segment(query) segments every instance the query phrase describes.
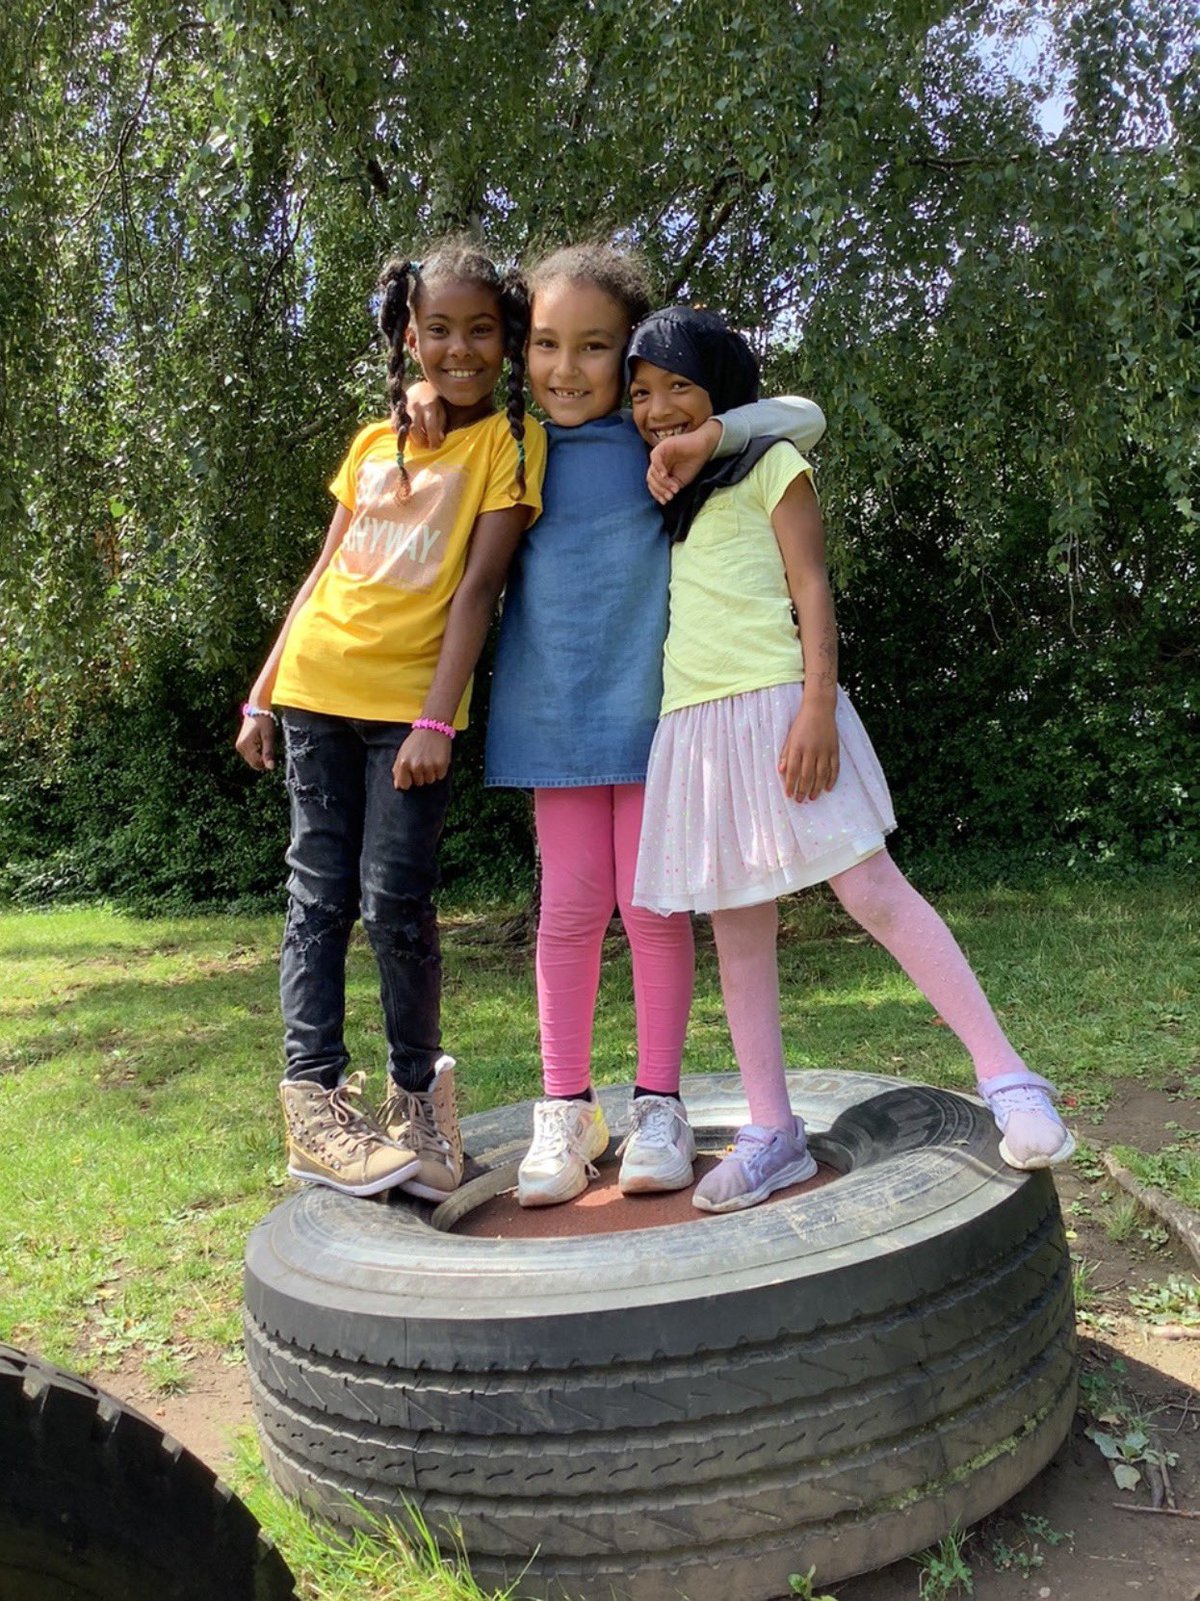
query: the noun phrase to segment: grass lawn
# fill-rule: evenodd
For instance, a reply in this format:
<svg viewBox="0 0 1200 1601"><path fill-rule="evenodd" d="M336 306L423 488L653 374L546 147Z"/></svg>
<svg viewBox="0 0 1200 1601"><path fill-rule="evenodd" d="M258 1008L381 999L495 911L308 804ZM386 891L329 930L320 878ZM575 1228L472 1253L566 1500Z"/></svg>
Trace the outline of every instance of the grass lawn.
<svg viewBox="0 0 1200 1601"><path fill-rule="evenodd" d="M276 986L277 919L210 915L149 921L91 908L0 913L0 1137L8 1154L0 1178L0 1201L7 1224L0 1250L0 1338L34 1347L73 1367L102 1372L134 1350L163 1390L186 1384L187 1361L199 1344L238 1357L240 1264L246 1232L281 1197L286 1185L276 1087L281 1067ZM1082 1134L1122 1079L1132 1079L1179 1094L1181 1128L1195 1128L1200 1097L1200 953L1195 939L1199 897L1180 882L1157 881L1137 886L1062 885L1048 890L959 892L940 901L1018 1048L1069 1094ZM815 894L785 903L781 954L788 1057L793 1065L881 1071L947 1086L970 1087L969 1065L956 1041L886 955L826 898ZM446 1040L459 1062L465 1111L537 1094L536 1020L529 953L506 942L502 915L461 912L446 915ZM634 1070L629 962L620 936L609 939L594 1054L598 1082L631 1081ZM700 924L697 992L685 1065L696 1072L732 1068L707 924ZM384 1049L371 952L356 935L349 973L349 1040L355 1059L381 1085ZM1157 1172L1182 1197L1195 1202L1200 1155L1186 1134Z"/></svg>
<svg viewBox="0 0 1200 1601"><path fill-rule="evenodd" d="M248 1229L287 1192L276 1087L281 1067L275 978L279 919L214 915L148 921L93 907L0 915L0 1133L7 1156L0 1172L0 1202L8 1222L0 1247L0 1339L35 1348L70 1367L98 1375L133 1360L164 1394L187 1388L189 1363L215 1354L240 1362L240 1266ZM1171 1094L1180 1110L1159 1151L1120 1153L1146 1179L1200 1204L1200 954L1196 939L1200 894L1166 879L1133 886L1061 885L1040 891L956 892L938 903L967 950L1017 1047L1068 1094L1069 1115L1084 1135L1125 1079ZM954 1038L883 952L820 893L785 902L781 949L786 1041L793 1066L861 1069L969 1089L970 1065ZM446 913L446 1043L458 1058L464 1111L536 1095L539 1085L530 951L510 941L511 917L461 910ZM245 1441L238 1485L301 1577L303 1594L329 1601L368 1596L374 1601L485 1601L466 1569L392 1540L346 1540L317 1531L265 1481L252 1444ZM630 1082L635 1066L629 962L619 934L608 941L596 1036L596 1080ZM694 1072L732 1069L708 924L700 923L697 990L685 1066ZM379 1089L385 1055L371 952L356 935L349 968L349 1046Z"/></svg>

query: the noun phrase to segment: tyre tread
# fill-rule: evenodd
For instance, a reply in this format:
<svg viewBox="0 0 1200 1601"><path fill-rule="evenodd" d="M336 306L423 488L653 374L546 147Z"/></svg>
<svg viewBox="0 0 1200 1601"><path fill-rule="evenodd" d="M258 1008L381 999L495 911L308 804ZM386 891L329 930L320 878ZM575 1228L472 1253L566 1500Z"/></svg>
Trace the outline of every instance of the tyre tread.
<svg viewBox="0 0 1200 1601"><path fill-rule="evenodd" d="M5 1446L0 1471L0 1595L22 1595L17 1585L37 1584L29 1595L75 1594L101 1601L128 1601L132 1581L149 1595L153 1576L156 1601L295 1601L294 1581L284 1561L247 1508L209 1466L149 1420L96 1385L15 1347L0 1344L0 1430Z"/></svg>

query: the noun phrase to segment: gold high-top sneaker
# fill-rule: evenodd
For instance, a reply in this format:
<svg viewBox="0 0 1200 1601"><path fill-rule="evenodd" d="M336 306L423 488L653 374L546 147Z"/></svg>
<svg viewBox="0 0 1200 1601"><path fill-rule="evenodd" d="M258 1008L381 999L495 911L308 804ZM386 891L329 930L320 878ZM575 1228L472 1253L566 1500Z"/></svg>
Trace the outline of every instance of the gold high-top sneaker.
<svg viewBox="0 0 1200 1601"><path fill-rule="evenodd" d="M350 1195L369 1196L397 1185L417 1172L420 1164L416 1150L390 1139L372 1115L352 1104L362 1094L366 1076L358 1071L331 1091L314 1082L285 1080L279 1085L288 1136L288 1175L323 1184Z"/></svg>
<svg viewBox="0 0 1200 1601"><path fill-rule="evenodd" d="M458 1187L462 1177L464 1157L456 1104L453 1058L443 1055L436 1064L434 1081L427 1092L410 1092L393 1083L380 1113L380 1121L388 1138L398 1145L416 1150L419 1160L418 1169L401 1183L405 1192L434 1202L443 1200Z"/></svg>

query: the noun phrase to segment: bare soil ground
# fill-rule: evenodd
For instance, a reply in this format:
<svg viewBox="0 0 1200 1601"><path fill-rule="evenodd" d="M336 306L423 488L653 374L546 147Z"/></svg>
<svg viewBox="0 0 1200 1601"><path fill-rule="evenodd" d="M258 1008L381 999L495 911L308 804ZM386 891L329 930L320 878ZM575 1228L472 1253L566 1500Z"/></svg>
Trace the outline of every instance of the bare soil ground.
<svg viewBox="0 0 1200 1601"><path fill-rule="evenodd" d="M1020 1494L972 1531L962 1553L972 1571L974 1601L1133 1601L1138 1595L1158 1601L1200 1601L1200 1339L1165 1340L1129 1308L1128 1291L1165 1282L1169 1275L1195 1272L1191 1257L1168 1246L1153 1247L1139 1236L1120 1244L1111 1242L1099 1220L1105 1183L1078 1178L1072 1169L1057 1180L1074 1252L1095 1267L1090 1281L1097 1299L1080 1317L1081 1407L1069 1438L1046 1469ZM1134 1491L1119 1491L1108 1463L1085 1429L1097 1426L1092 1409L1116 1392L1129 1401L1128 1412L1145 1419L1153 1442L1178 1458L1168 1471L1177 1510L1197 1515L1184 1518L1152 1509L1152 1491L1145 1472ZM910 1561L834 1586L840 1601L916 1601L920 1574ZM1125 1123L1106 1138L1154 1151L1162 1137L1144 1130L1139 1139ZM1177 1105L1159 1118L1178 1117ZM1094 1215L1071 1210L1074 1202Z"/></svg>
<svg viewBox="0 0 1200 1601"><path fill-rule="evenodd" d="M1165 1339L1130 1303L1128 1294L1165 1283L1171 1274L1194 1276L1197 1264L1159 1229L1141 1224L1123 1241L1113 1241L1103 1224L1111 1214L1111 1182L1070 1167L1057 1178L1073 1251L1091 1267L1079 1328L1084 1400L1071 1435L1047 1469L1011 1502L970 1532L962 1553L971 1570L974 1601L1123 1601L1141 1596L1158 1601L1200 1601L1200 1337ZM193 1451L218 1467L229 1458L232 1435L252 1418L244 1369L199 1356L189 1369L189 1392L163 1399L134 1364L100 1378L105 1386L149 1414ZM1164 1123L1181 1117L1181 1106L1161 1093L1133 1085L1117 1098L1097 1128L1083 1130L1095 1144L1121 1143L1154 1153L1165 1140ZM1166 1484L1140 1461L1141 1481L1130 1491L1119 1490L1105 1456L1084 1431L1091 1426L1125 1438L1140 1425L1148 1436L1147 1452L1173 1453ZM917 1601L920 1573L908 1560L834 1587L840 1601ZM931 1595L965 1595L967 1591L948 1589Z"/></svg>

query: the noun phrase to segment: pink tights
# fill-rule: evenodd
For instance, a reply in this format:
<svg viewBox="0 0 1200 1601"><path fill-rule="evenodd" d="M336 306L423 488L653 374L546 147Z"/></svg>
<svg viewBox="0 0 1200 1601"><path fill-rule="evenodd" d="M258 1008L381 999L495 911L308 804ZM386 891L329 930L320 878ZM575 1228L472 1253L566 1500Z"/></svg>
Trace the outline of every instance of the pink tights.
<svg viewBox="0 0 1200 1601"><path fill-rule="evenodd" d="M1024 1069L1024 1064L1007 1039L963 953L946 924L910 884L884 850L828 881L846 911L889 952L970 1052L978 1081ZM785 1085L776 946L778 909L773 902L713 913L712 920L720 967L722 990L734 1051L748 1098L752 1123L773 1127L790 1127L791 1110Z"/></svg>
<svg viewBox="0 0 1200 1601"><path fill-rule="evenodd" d="M682 1053L692 995L694 963L691 921L687 913L665 917L632 904L631 896L642 820L643 784L535 790L535 820L542 865L542 888L536 966L541 1045L546 1093L551 1096L581 1095L590 1085L592 1030L600 975L602 942L614 909L618 908L631 946L638 1049L637 1084L656 1093L673 1093L679 1090Z"/></svg>

